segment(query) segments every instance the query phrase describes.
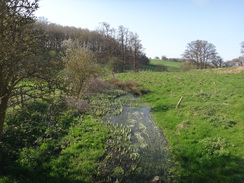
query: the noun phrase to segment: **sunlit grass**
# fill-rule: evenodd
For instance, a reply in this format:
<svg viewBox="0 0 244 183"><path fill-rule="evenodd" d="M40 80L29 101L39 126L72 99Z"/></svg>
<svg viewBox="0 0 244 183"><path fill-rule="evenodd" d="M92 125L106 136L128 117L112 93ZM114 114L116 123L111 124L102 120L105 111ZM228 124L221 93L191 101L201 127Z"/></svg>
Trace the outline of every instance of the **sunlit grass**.
<svg viewBox="0 0 244 183"><path fill-rule="evenodd" d="M149 65L145 66L144 69L151 70L156 70L157 66L159 65L163 65L167 67L168 71L180 71L180 67L186 63L176 62L169 61L159 60L150 60L150 61Z"/></svg>
<svg viewBox="0 0 244 183"><path fill-rule="evenodd" d="M230 182L243 180L244 153L243 149L244 145L244 137L243 133L244 123L244 96L244 73L234 74L219 74L212 70L205 70L201 71L181 72L149 72L121 74L119 79L127 81L135 81L139 83L142 88L150 88L151 92L142 96L142 99L151 104L154 119L163 130L169 143L170 148L177 161L180 163L183 170L182 177L182 182ZM175 109L177 103L182 95L184 97L178 109ZM206 152L200 152L204 149Z"/></svg>

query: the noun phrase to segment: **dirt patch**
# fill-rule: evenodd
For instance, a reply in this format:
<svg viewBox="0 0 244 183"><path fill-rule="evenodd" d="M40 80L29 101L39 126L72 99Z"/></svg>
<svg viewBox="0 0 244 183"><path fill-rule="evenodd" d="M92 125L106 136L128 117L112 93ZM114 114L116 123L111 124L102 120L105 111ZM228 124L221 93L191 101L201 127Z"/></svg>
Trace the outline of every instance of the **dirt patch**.
<svg viewBox="0 0 244 183"><path fill-rule="evenodd" d="M218 71L217 72L217 73L226 74L232 74L239 73L244 71L244 66L239 66L241 67L237 67L230 70Z"/></svg>

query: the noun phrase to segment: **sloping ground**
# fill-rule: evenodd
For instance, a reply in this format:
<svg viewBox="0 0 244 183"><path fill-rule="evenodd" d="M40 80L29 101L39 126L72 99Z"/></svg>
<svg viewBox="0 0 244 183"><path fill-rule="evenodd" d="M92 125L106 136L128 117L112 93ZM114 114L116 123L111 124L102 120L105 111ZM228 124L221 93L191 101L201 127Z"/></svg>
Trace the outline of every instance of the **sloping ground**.
<svg viewBox="0 0 244 183"><path fill-rule="evenodd" d="M150 60L150 64L144 67L144 69L148 70L157 71L158 71L157 67L160 65L162 65L166 66L167 70L167 71L171 72L175 72L180 71L181 66L185 64L186 63L180 62L165 61L163 60Z"/></svg>
<svg viewBox="0 0 244 183"><path fill-rule="evenodd" d="M244 71L244 66L239 66L241 67L237 67L230 70L218 71L216 72L219 73L228 74L232 74L239 73Z"/></svg>
<svg viewBox="0 0 244 183"><path fill-rule="evenodd" d="M162 131L156 124L153 120L151 116L150 109L149 107L127 107L123 106L123 109L120 115L107 116L105 120L111 122L112 124L116 124L123 125L131 129L131 139L133 146L140 155L141 159L141 165L142 169L140 174L141 176L137 182L147 182L151 179L159 179L166 182L170 182L170 178L168 174L169 165L168 160L169 162L169 153L167 149L167 143L165 139Z"/></svg>
<svg viewBox="0 0 244 183"><path fill-rule="evenodd" d="M149 72L120 74L118 78L124 82L132 81L136 81L141 88L150 88L151 92L140 97L152 106L153 118L164 132L171 154L179 164L179 169L175 171L179 178L179 182L183 183L196 182L202 183L206 182L211 183L222 182L220 183L240 182L244 182L244 153L243 149L244 145L243 129L244 123L244 96L243 98L244 89L243 80L244 76L244 72L233 74L218 74L217 71L229 70L232 68L223 68L225 69L182 72L169 73L171 72ZM175 107L181 96L185 96L177 110Z"/></svg>

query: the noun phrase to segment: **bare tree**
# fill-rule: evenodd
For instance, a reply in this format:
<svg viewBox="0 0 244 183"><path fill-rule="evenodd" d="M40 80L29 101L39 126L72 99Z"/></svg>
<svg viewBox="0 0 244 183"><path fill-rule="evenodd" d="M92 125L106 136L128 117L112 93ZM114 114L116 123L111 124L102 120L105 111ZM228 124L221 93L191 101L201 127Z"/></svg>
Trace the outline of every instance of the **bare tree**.
<svg viewBox="0 0 244 183"><path fill-rule="evenodd" d="M240 58L235 58L229 61L227 62L229 63L227 63L229 67L236 67L243 66L244 64L244 62L243 57L238 57Z"/></svg>
<svg viewBox="0 0 244 183"><path fill-rule="evenodd" d="M122 68L121 70L123 73L126 65L126 57L128 52L127 45L128 47L129 37L129 30L126 28L122 26L119 26L118 31L118 36L117 40L118 40L120 47L119 45L119 49L120 57L123 62Z"/></svg>
<svg viewBox="0 0 244 183"><path fill-rule="evenodd" d="M139 36L135 33L135 34L131 32L130 39L130 49L132 56L133 60L132 65L133 70L136 71L137 71L139 62L139 60L142 48L141 40L139 40Z"/></svg>
<svg viewBox="0 0 244 183"><path fill-rule="evenodd" d="M193 41L187 44L187 48L184 53L183 56L183 58L197 66L198 69L203 69L207 67L207 65L208 65L212 64L212 60L213 62L217 57L217 53L214 45L203 40L195 40L197 41Z"/></svg>
<svg viewBox="0 0 244 183"><path fill-rule="evenodd" d="M116 51L118 46L118 43L116 41L116 30L110 27L110 24L106 23L107 22L103 22L101 23L100 24L100 29L98 29L98 31L101 35L103 39L102 53L102 57L104 57L106 61L115 56Z"/></svg>
<svg viewBox="0 0 244 183"><path fill-rule="evenodd" d="M222 58L218 55L217 54L215 58L213 58L212 62L211 62L214 67L218 68L223 67L224 62L223 59L224 58Z"/></svg>

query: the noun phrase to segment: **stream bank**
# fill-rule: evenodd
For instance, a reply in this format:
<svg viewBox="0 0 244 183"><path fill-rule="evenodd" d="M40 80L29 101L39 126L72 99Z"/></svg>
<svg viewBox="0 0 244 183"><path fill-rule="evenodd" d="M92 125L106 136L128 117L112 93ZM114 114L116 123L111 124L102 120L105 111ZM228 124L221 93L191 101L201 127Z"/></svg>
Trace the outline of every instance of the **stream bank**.
<svg viewBox="0 0 244 183"><path fill-rule="evenodd" d="M140 176L135 180L128 180L128 182L139 182L143 183L150 182L171 182L168 172L170 165L170 159L169 152L167 148L167 142L164 136L163 132L157 125L152 118L150 110L150 107L146 107L138 98L137 101L142 104L128 107L123 105L121 113L119 115L115 115L105 116L103 120L111 123L116 125L122 125L130 129L131 129L131 141L133 147L140 156L140 168L141 166ZM127 95L128 99L132 98L135 99L132 95Z"/></svg>

